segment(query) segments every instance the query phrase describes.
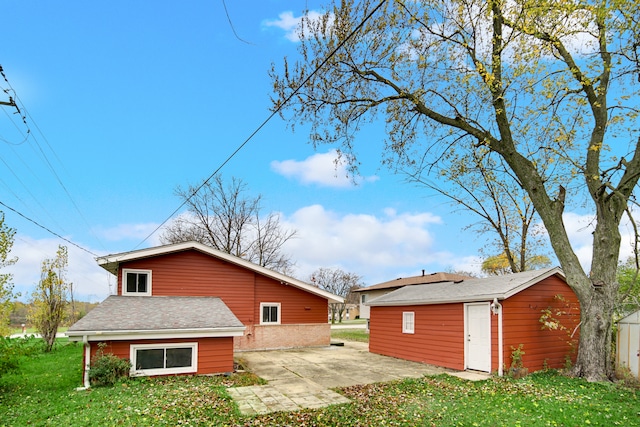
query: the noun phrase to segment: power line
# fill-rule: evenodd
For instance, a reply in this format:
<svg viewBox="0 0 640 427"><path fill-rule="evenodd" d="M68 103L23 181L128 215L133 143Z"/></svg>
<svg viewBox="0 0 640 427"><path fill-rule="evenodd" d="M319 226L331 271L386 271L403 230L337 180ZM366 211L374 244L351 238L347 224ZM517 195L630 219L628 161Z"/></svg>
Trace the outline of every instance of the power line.
<svg viewBox="0 0 640 427"><path fill-rule="evenodd" d="M27 109L25 104L20 98L6 76L0 64L0 76L3 78L9 89L5 89L5 93L12 93L13 97L10 96L11 105L15 107L27 129L27 134L24 140L19 144L10 144L13 145L19 145L26 141L31 136L34 143L44 161L69 200L89 231L100 245L104 248L104 244L93 231L91 226L59 175L35 135L31 131L27 122L27 116L33 124L43 139L50 151L61 165L63 164L59 157L38 125ZM21 105L22 111L19 107L16 101ZM39 204L38 200L34 196L34 200ZM27 187L24 188L29 191Z"/></svg>
<svg viewBox="0 0 640 427"><path fill-rule="evenodd" d="M95 257L98 257L98 255L83 247L62 236L28 217L15 209L11 207L0 201L0 205L1 205L15 213L30 222L43 229L53 235L78 248L85 252L86 252Z"/></svg>
<svg viewBox="0 0 640 427"><path fill-rule="evenodd" d="M181 203L171 214L148 235L137 245L133 249L137 249L171 219L179 210L183 208L188 201L198 193L237 153L291 100L324 66L364 25L379 8L384 4L386 0L382 0L352 31L345 39L340 42L314 70L260 125L246 138L244 142L240 144L236 150L231 153L218 168L191 193L188 198Z"/></svg>

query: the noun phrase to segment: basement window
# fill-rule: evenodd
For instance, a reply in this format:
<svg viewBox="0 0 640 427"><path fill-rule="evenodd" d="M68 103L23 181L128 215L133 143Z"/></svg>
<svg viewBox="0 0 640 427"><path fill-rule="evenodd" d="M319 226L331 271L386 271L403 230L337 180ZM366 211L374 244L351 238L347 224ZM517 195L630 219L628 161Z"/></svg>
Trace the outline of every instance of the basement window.
<svg viewBox="0 0 640 427"><path fill-rule="evenodd" d="M406 334L414 334L415 324L415 316L414 312L403 312L402 332Z"/></svg>
<svg viewBox="0 0 640 427"><path fill-rule="evenodd" d="M149 344L131 345L130 352L132 366L131 373L132 376L144 376L195 373L197 372L197 342L189 343L161 344Z"/></svg>

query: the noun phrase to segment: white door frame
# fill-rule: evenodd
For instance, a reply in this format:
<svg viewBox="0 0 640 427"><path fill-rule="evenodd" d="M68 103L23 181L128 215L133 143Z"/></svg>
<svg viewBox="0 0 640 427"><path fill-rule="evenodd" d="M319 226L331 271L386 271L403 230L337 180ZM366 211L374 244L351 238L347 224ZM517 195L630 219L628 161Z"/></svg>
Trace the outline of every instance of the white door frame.
<svg viewBox="0 0 640 427"><path fill-rule="evenodd" d="M489 302L484 302L480 303L464 303L464 365L465 369L469 369L487 372L491 372L492 353L491 350L491 311ZM476 332L478 327L484 329L479 332L485 336L480 338L482 342L475 341L474 344L480 346L484 354L479 357L473 357L469 349L473 339L470 335L470 330L475 328ZM486 321L483 325L474 323L472 328L470 325L469 307L481 307L485 309L486 316L483 312Z"/></svg>

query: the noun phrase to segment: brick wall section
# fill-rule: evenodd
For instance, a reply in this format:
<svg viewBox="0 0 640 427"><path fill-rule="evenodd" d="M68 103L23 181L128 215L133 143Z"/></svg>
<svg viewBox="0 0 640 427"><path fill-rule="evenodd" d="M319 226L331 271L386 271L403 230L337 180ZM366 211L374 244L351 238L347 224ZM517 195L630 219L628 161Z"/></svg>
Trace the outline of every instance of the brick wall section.
<svg viewBox="0 0 640 427"><path fill-rule="evenodd" d="M325 346L330 345L331 335L330 325L327 323L322 324L301 324L279 325L258 325L247 327L244 337L236 337L234 344L236 350L259 350L276 349L300 347Z"/></svg>

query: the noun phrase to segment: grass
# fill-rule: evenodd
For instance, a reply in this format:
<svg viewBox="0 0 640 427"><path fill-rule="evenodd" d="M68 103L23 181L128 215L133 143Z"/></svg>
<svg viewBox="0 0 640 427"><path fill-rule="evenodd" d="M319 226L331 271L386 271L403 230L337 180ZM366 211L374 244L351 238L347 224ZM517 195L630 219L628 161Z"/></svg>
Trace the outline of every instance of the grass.
<svg viewBox="0 0 640 427"><path fill-rule="evenodd" d="M364 342L369 342L369 334L365 330L360 328L361 329L335 329L331 331L331 338L335 340L344 340Z"/></svg>
<svg viewBox="0 0 640 427"><path fill-rule="evenodd" d="M279 413L250 417L241 416L226 391L228 387L255 384L260 381L250 374L207 377L183 376L159 379L140 378L128 380L113 387L76 391L75 387L81 384L80 370L82 346L61 341L52 353L40 355L23 360L20 371L0 377L0 426L45 425L85 426L90 425L108 426L117 425L158 426L164 425L275 426L417 426L585 426L640 425L640 391L611 383L588 383L579 379L570 379L553 372L534 374L522 379L495 378L479 382L469 382L446 375L344 388L337 390L350 398L351 403L321 409Z"/></svg>

